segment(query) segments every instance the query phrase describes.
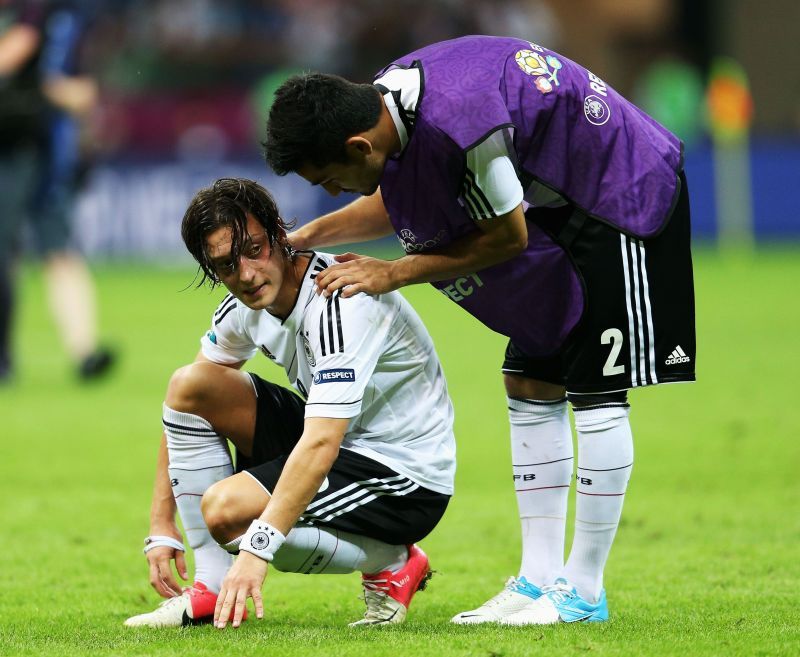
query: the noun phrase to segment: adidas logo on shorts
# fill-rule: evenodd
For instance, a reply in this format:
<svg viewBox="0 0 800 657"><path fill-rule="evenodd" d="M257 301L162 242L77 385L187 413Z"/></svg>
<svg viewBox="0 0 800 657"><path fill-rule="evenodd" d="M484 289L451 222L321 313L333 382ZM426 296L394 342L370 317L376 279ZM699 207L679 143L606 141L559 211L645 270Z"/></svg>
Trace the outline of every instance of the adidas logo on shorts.
<svg viewBox="0 0 800 657"><path fill-rule="evenodd" d="M690 361L690 356L689 358L678 344L669 357L665 361L665 365L672 365L681 363L685 363Z"/></svg>

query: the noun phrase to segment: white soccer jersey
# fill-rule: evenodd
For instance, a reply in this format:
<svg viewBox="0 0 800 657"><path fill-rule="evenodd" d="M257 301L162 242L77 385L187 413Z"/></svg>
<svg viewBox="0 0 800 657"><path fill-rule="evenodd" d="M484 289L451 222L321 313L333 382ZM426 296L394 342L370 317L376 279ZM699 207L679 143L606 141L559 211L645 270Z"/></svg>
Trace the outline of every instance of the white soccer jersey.
<svg viewBox="0 0 800 657"><path fill-rule="evenodd" d="M343 299L338 291L328 298L315 294L314 277L334 260L329 254L307 253L311 256L294 307L284 322L265 311L252 310L228 294L213 315L211 328L201 340L203 356L216 363L230 364L250 359L259 350L284 368L293 386L306 398L305 417L351 418L341 447L370 457L425 487L451 496L455 470L455 444L453 432L453 411L441 367L430 336L412 307L398 292L374 296L362 293Z"/></svg>

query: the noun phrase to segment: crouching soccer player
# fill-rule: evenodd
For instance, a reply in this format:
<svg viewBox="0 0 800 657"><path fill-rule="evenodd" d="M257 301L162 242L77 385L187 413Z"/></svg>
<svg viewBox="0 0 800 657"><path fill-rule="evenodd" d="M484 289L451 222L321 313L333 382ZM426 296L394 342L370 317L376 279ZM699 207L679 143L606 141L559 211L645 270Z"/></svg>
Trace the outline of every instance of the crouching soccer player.
<svg viewBox="0 0 800 657"><path fill-rule="evenodd" d="M222 179L195 195L183 219L182 236L207 281L224 284L230 293L217 308L195 363L179 369L170 380L163 412L164 436L159 456L151 518L151 535L145 541L151 584L166 600L154 611L127 619L127 626L165 627L213 621L219 627L241 624L247 598L252 597L258 618L263 616L261 589L270 561L277 570L309 574L361 572L367 611L354 625L402 623L413 595L430 577L428 558L415 544L435 528L452 494L455 467L452 407L434 346L419 318L399 293L325 297L315 293L314 277L334 260L326 254L293 251L287 244L285 226L270 195L256 183L240 179ZM284 368L291 382L306 401L286 389L239 370L258 350ZM182 591L172 573L172 560L185 580L184 546L175 521L176 505L196 561L194 585ZM226 438L236 446L238 472L234 475ZM240 553L232 567L230 553Z"/></svg>

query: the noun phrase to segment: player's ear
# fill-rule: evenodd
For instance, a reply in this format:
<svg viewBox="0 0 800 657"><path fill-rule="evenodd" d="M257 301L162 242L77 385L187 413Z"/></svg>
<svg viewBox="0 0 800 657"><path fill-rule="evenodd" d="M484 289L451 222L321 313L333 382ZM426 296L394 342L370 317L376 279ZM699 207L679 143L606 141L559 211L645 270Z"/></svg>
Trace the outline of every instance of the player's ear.
<svg viewBox="0 0 800 657"><path fill-rule="evenodd" d="M370 140L360 135L356 135L347 139L345 143L345 149L349 157L365 158L373 153L373 146Z"/></svg>

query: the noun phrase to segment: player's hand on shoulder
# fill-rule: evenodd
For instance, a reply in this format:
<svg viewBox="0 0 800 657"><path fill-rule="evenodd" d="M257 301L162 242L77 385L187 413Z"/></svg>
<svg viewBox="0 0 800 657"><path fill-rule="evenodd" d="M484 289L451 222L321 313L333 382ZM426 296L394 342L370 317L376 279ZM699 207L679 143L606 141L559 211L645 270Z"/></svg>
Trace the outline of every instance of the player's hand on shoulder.
<svg viewBox="0 0 800 657"><path fill-rule="evenodd" d="M345 253L335 256L337 264L332 265L319 273L315 280L318 291L327 297L331 295L338 289L342 289L341 296L345 298L350 297L362 292L372 295L387 293L397 289L400 285L393 279L393 262L351 253Z"/></svg>
<svg viewBox="0 0 800 657"><path fill-rule="evenodd" d="M188 574L185 559L184 552L168 546L154 547L146 553L149 569L150 584L164 599L182 595L182 588L176 579L172 567L172 561L175 560L175 568L182 579L187 580Z"/></svg>
<svg viewBox="0 0 800 657"><path fill-rule="evenodd" d="M247 552L241 552L225 578L218 596L214 614L214 625L221 629L225 628L229 620L234 628L239 627L245 611L247 598L252 598L254 603L257 618L263 618L263 605L261 589L267 573L267 561L262 559Z"/></svg>

